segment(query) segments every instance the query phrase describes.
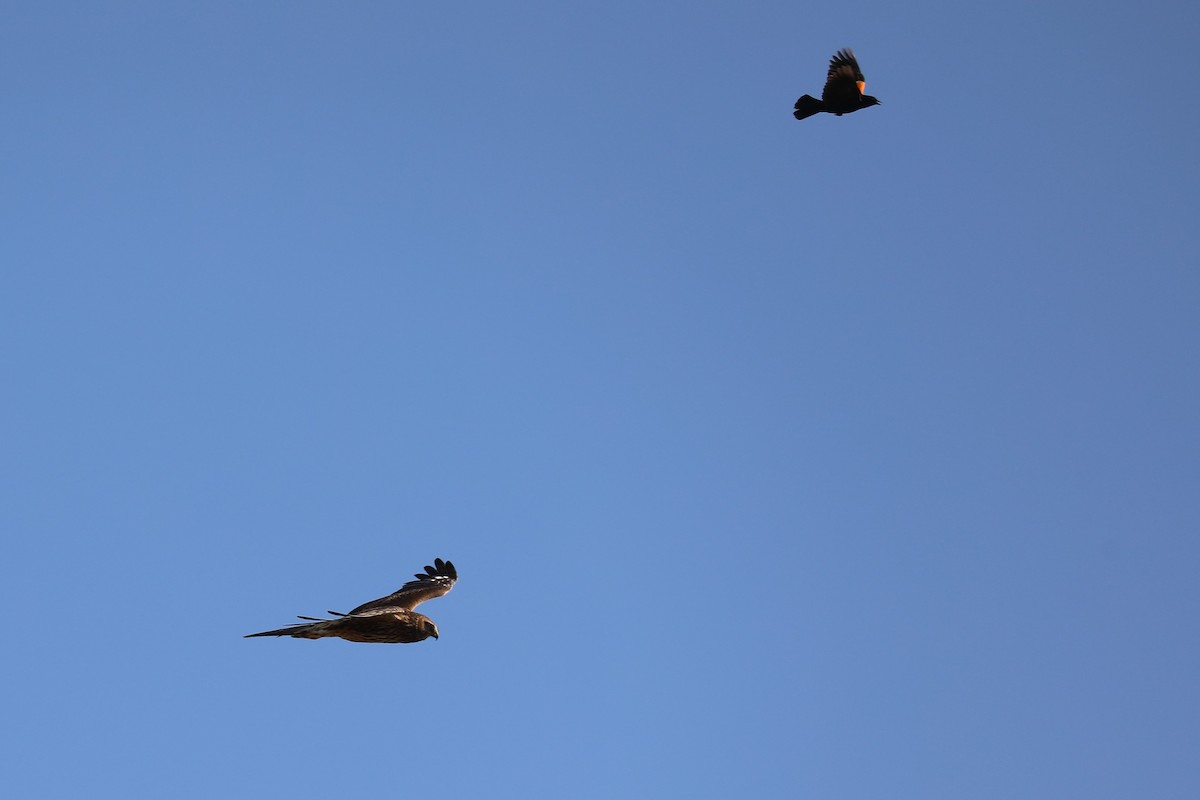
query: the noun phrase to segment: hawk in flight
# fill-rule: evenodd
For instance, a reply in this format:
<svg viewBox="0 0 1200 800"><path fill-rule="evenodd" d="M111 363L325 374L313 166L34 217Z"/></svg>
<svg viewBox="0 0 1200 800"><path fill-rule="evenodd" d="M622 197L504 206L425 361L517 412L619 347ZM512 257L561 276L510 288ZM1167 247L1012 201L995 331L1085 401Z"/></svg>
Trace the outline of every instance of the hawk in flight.
<svg viewBox="0 0 1200 800"><path fill-rule="evenodd" d="M881 103L877 98L864 94L865 80L852 51L848 48L839 51L831 58L827 79L820 100L806 94L802 96L796 101L794 115L796 119L801 120L820 112L832 113L838 116Z"/></svg>
<svg viewBox="0 0 1200 800"><path fill-rule="evenodd" d="M437 640L439 633L436 624L429 618L412 610L422 602L447 594L457 581L456 569L451 562L436 558L433 566L425 566L425 573L417 573L414 580L406 583L390 595L362 604L346 614L330 611L336 618L328 619L298 616L307 622L296 623L284 628L247 635L245 638L264 636L289 636L297 638L316 639L326 637L339 637L353 642L402 643L419 642L431 636Z"/></svg>

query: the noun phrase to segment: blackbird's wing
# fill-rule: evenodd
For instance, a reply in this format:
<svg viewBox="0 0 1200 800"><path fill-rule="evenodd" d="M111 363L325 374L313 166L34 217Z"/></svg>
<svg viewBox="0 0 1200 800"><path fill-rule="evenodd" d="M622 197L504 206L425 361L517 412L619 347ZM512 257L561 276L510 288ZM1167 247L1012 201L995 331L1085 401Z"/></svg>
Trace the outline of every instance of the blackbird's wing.
<svg viewBox="0 0 1200 800"><path fill-rule="evenodd" d="M407 610L412 610L421 603L448 593L453 587L457 579L457 572L452 562L436 558L433 566L425 566L425 573L417 573L414 580L406 583L392 594L363 604L353 609L349 614L352 615L373 609L391 607Z"/></svg>
<svg viewBox="0 0 1200 800"><path fill-rule="evenodd" d="M847 48L838 51L831 59L826 83L822 93L822 101L835 106L855 106L865 90L865 79L852 51Z"/></svg>

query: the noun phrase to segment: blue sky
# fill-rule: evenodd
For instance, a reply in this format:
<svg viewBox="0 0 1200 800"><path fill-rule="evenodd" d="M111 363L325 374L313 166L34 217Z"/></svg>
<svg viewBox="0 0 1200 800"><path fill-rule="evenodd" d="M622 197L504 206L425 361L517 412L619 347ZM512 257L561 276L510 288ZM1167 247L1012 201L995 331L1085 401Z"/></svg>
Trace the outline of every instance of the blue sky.
<svg viewBox="0 0 1200 800"><path fill-rule="evenodd" d="M1198 189L1197 10L1186 3L858 4L616 2L604 3L24 3L4 7L0 47L4 102L0 298L5 637L4 780L21 797L479 797L1062 798L1193 797L1197 794L1200 421ZM424 607L443 637L407 647L241 637L302 615L349 607L391 591L435 556L454 559L462 579L451 594ZM880 107L840 118L791 119L794 98L820 89L830 54L853 46Z"/></svg>

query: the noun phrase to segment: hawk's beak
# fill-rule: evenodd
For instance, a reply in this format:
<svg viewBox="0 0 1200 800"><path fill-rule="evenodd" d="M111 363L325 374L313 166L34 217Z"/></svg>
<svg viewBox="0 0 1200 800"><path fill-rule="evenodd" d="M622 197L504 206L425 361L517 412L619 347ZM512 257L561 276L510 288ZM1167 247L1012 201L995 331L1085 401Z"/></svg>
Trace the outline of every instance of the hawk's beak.
<svg viewBox="0 0 1200 800"><path fill-rule="evenodd" d="M437 632L435 631L431 633L431 634L433 638L438 639L439 637Z"/></svg>

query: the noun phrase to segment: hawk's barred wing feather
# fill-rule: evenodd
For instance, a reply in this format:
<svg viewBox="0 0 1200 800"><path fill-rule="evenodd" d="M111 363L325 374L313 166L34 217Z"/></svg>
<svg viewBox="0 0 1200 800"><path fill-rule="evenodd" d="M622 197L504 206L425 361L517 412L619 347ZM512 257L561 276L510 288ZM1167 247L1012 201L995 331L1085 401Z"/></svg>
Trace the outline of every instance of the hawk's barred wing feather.
<svg viewBox="0 0 1200 800"><path fill-rule="evenodd" d="M394 607L406 610L412 610L421 603L448 593L453 587L457 579L457 572L452 562L435 558L434 565L425 567L425 573L415 573L415 580L406 583L392 594L363 604L353 609L349 614L353 615L372 609L387 607Z"/></svg>

